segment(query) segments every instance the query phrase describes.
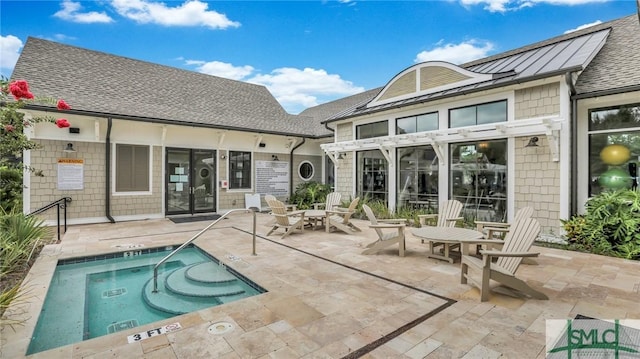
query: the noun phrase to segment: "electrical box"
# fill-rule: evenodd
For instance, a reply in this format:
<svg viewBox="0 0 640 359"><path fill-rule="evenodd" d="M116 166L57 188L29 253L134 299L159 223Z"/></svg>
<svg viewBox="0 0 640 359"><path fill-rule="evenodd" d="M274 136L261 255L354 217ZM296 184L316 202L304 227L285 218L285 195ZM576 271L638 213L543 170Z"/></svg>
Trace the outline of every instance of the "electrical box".
<svg viewBox="0 0 640 359"><path fill-rule="evenodd" d="M229 187L228 180L221 180L219 181L220 183L220 188L224 189L228 189Z"/></svg>

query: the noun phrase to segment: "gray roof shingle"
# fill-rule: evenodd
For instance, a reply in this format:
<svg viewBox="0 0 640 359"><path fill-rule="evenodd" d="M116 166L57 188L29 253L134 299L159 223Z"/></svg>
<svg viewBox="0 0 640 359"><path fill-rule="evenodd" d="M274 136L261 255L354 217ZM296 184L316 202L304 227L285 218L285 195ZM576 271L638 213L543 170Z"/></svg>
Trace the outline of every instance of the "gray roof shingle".
<svg viewBox="0 0 640 359"><path fill-rule="evenodd" d="M160 122L302 136L309 137L332 134L311 117L291 115L287 113L268 90L263 86L208 75L108 54L30 37L27 41L13 72L12 79L26 79L35 95L65 99L75 111L143 119Z"/></svg>

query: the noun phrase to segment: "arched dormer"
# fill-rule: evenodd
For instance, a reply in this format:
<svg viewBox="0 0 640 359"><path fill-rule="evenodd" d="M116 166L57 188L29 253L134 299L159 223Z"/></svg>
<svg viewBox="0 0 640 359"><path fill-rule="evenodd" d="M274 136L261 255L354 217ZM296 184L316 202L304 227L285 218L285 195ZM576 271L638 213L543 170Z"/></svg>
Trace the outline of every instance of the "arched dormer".
<svg viewBox="0 0 640 359"><path fill-rule="evenodd" d="M410 67L401 72L392 79L384 88L366 107L371 107L397 101L432 93L490 80L493 76L490 74L481 74L469 71L450 63L441 61L430 61L417 64Z"/></svg>

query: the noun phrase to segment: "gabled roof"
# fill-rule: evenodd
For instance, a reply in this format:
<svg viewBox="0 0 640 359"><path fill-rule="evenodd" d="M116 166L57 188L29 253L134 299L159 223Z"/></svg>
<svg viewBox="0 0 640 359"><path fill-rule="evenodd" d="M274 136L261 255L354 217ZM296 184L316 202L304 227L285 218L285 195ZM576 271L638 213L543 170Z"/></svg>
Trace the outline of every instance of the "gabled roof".
<svg viewBox="0 0 640 359"><path fill-rule="evenodd" d="M575 71L581 74L576 85L577 94L594 91L640 85L640 28L636 14L627 17L594 26L482 59L463 64L459 68L479 74L493 74L491 80L447 88L441 91L416 91L415 96L404 96L395 101L386 100L382 103L373 102L376 96L371 96L370 101L348 112L334 115L324 122L331 122L361 115L435 100L513 84ZM425 67L424 62L403 70L400 74L406 73L413 68ZM381 92L393 85L393 79ZM419 73L415 78L419 81Z"/></svg>
<svg viewBox="0 0 640 359"><path fill-rule="evenodd" d="M76 112L157 122L309 137L332 134L313 118L288 114L266 88L262 86L122 57L30 37L27 41L13 72L12 79L27 79L33 93L42 96L65 99Z"/></svg>

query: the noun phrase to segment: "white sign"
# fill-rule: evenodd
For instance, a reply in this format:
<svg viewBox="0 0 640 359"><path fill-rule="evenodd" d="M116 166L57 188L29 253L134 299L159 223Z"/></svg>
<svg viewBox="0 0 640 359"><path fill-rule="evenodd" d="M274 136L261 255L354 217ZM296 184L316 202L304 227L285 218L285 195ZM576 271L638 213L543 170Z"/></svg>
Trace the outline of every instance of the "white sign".
<svg viewBox="0 0 640 359"><path fill-rule="evenodd" d="M256 182L256 193L261 194L271 194L275 196L289 196L289 163L281 161L255 161L256 171L255 170Z"/></svg>
<svg viewBox="0 0 640 359"><path fill-rule="evenodd" d="M57 173L58 179L57 188L60 190L83 190L83 171L84 163L83 159L58 158L58 164Z"/></svg>
<svg viewBox="0 0 640 359"><path fill-rule="evenodd" d="M155 336L165 334L171 332L176 331L182 328L180 323L173 323L167 325L144 332L142 332L128 336L128 343L132 343L140 341Z"/></svg>

